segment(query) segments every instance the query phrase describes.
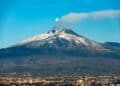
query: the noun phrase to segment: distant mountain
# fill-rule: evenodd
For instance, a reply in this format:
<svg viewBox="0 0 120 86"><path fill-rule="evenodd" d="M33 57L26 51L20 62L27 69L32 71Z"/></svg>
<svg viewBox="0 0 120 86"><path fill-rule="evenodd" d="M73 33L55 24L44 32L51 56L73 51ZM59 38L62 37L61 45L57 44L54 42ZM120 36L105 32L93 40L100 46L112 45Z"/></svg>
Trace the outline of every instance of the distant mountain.
<svg viewBox="0 0 120 86"><path fill-rule="evenodd" d="M43 54L43 55L45 54L50 55L55 53L55 55L58 54L62 55L75 56L93 56L98 54L98 56L100 56L106 53L112 53L112 51L106 48L101 44L97 42L91 40L83 36L77 34L71 30L67 29L63 29L61 30L50 30L49 32L35 36L32 37L28 39L24 40L20 43L14 46L10 47L6 49L4 50L6 50L5 55L9 55L8 54L12 55L17 54L17 55L22 54L22 55L26 53L31 54ZM14 53L15 51L17 53ZM14 52L12 52L13 50Z"/></svg>
<svg viewBox="0 0 120 86"><path fill-rule="evenodd" d="M38 72L48 74L56 74L60 73L71 74L75 73L77 74L81 73L82 74L93 73L91 74L110 73L120 73L120 69L116 68L119 66L120 66L120 53L118 52L120 49L120 44L118 43L112 43L110 42L102 44L103 43L96 42L78 34L73 31L69 29L64 29L60 30L56 29L52 29L54 30L51 30L46 33L41 34L27 39L15 45L8 48L2 49L0 51L0 56L1 72L14 72L12 71L21 72ZM110 66L110 70L109 68Z"/></svg>
<svg viewBox="0 0 120 86"><path fill-rule="evenodd" d="M112 50L119 51L120 53L120 43L112 42L106 42L105 44L104 42L104 47Z"/></svg>

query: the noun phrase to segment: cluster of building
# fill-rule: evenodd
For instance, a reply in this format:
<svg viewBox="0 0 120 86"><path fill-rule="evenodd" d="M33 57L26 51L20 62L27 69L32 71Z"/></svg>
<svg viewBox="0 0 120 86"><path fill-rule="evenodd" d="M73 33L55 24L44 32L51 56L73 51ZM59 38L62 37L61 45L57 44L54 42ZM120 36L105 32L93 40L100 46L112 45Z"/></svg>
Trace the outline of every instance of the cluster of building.
<svg viewBox="0 0 120 86"><path fill-rule="evenodd" d="M58 76L54 77L49 76L47 77L31 76L12 76L6 75L4 76L0 75L0 86L120 86L120 76L95 76L97 77L93 76L72 76L66 77L67 76L56 77Z"/></svg>
<svg viewBox="0 0 120 86"><path fill-rule="evenodd" d="M120 77L118 76L99 76L97 77L85 77L78 80L77 79L77 83L76 86L120 86Z"/></svg>

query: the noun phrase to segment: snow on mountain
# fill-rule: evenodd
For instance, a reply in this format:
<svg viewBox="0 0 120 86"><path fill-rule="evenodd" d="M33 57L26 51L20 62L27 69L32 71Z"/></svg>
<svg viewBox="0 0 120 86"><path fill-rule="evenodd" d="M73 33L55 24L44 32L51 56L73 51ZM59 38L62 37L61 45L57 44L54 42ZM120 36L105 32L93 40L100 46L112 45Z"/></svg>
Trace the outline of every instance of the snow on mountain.
<svg viewBox="0 0 120 86"><path fill-rule="evenodd" d="M45 33L43 34L42 34L35 36L32 37L27 39L28 40L24 40L19 44L23 44L28 43L34 41L43 40L48 38L49 37L55 35L51 33L49 34Z"/></svg>
<svg viewBox="0 0 120 86"><path fill-rule="evenodd" d="M59 74L63 74L63 70L65 74L76 74L81 72L81 74L88 74L88 72L94 73L98 73L102 74L107 73L105 74L117 72L120 73L120 70L118 70L119 64L120 62L119 57L120 59L119 48L119 44L117 43L110 43L102 44L89 39L83 36L77 34L71 30L67 29L63 29L61 30L57 29L54 30L50 30L49 32L34 36L23 41L16 45L5 49L1 49L0 52L0 64L3 64L3 65L0 66L1 69L6 72L10 71L16 72L20 71L21 72L30 72L44 74L42 73L49 74L53 74L57 73ZM106 69L111 69L107 71L106 70ZM11 63L13 64L15 65L11 65ZM61 69L62 67L62 71Z"/></svg>
<svg viewBox="0 0 120 86"><path fill-rule="evenodd" d="M65 45L70 46L78 47L82 45L82 46L93 49L100 50L105 50L105 49L101 44L91 40L83 36L77 34L73 31L68 29L57 30L59 29L54 29L52 30L48 31L50 32L45 33L35 36L32 37L27 39L28 40L24 40L17 45L24 45L29 44L26 46L32 47L36 47L36 48L40 46L46 45L53 46L67 46Z"/></svg>

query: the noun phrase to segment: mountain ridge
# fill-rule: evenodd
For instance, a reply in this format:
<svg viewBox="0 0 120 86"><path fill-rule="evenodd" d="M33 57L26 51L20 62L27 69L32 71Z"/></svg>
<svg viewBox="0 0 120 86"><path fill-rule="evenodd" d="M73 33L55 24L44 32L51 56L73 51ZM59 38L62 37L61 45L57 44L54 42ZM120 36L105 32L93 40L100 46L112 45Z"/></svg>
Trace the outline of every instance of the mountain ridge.
<svg viewBox="0 0 120 86"><path fill-rule="evenodd" d="M69 29L65 29L61 30L52 30L46 33L35 36L33 36L33 37L28 39L21 42L21 44L24 43L22 44L27 43L38 41L42 41L40 40L44 41L45 40L46 41L47 39L47 42L52 44L52 40L61 39L63 39L70 42L73 41L79 44L80 43L84 45L88 45L88 47L90 43L92 46L97 46L98 44L99 48L101 46L102 47L100 44L94 41L90 40L87 38L83 36L77 34L73 31Z"/></svg>
<svg viewBox="0 0 120 86"><path fill-rule="evenodd" d="M103 74L113 73L119 74L120 72L117 67L119 67L120 65L120 56L119 51L115 48L113 50L113 44L109 43L106 44L97 42L83 36L79 35L73 31L68 29L63 29L61 30L51 30L46 33L41 34L25 40L15 45L8 48L2 49L0 49L0 65L1 63L0 69L1 71L0 72L14 72L12 71L19 72L34 72L39 73L37 72L48 74L58 74L58 73L62 74L62 73L66 74L70 74L74 73L79 74L85 74L89 73L94 74ZM116 47L115 43L114 44L114 48L115 46ZM108 68L110 67L111 69ZM112 44L112 48L111 46Z"/></svg>

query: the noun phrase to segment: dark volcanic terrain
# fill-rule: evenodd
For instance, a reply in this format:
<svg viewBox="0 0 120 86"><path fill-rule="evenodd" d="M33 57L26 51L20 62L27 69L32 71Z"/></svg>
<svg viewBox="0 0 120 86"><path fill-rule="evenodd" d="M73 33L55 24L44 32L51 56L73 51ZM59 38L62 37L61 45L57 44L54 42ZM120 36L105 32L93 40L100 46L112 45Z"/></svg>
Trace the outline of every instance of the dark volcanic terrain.
<svg viewBox="0 0 120 86"><path fill-rule="evenodd" d="M96 74L120 74L120 48L120 43L109 42L103 43L96 42L87 38L83 36L79 35L73 31L68 29L63 29L61 30L50 30L49 32L35 36L34 36L15 45L8 48L0 49L0 72L27 72L38 73L47 75L48 74L54 75L55 74Z"/></svg>

